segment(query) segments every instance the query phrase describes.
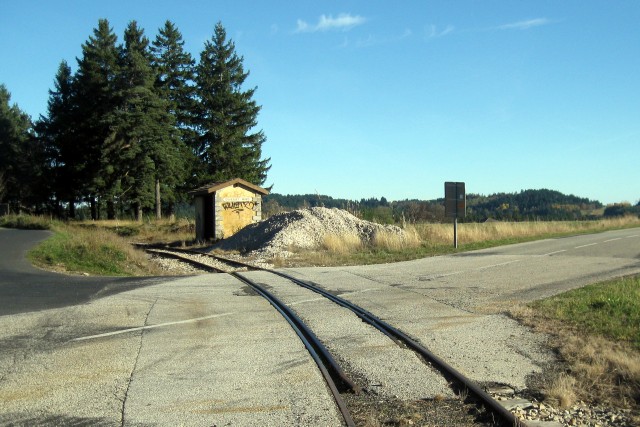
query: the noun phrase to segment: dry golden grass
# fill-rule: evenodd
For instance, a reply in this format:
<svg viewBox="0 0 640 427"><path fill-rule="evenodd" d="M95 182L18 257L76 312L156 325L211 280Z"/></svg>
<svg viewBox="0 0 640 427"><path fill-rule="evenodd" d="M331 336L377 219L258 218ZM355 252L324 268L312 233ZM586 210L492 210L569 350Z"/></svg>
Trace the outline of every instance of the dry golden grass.
<svg viewBox="0 0 640 427"><path fill-rule="evenodd" d="M385 230L379 231L374 234L371 240L366 242L358 235L354 233L336 234L328 234L324 237L320 248L316 251L305 251L304 256L305 260L310 263L316 262L320 265L324 265L331 262L330 258L332 254L341 255L351 254L363 250L367 250L376 249L390 251L401 251L419 247L422 243L416 229L412 227L405 229L403 233L399 233L395 231Z"/></svg>
<svg viewBox="0 0 640 427"><path fill-rule="evenodd" d="M377 232L373 237L372 246L379 249L383 249L389 251L398 251L420 247L421 243L420 237L414 226L409 226L404 229L404 234L386 230Z"/></svg>
<svg viewBox="0 0 640 427"><path fill-rule="evenodd" d="M592 336L586 337L578 335L564 337L560 350L563 358L571 363L572 369L572 375L576 382L578 389L589 394L598 396L602 402L613 403L627 407L634 404L640 396L640 354L623 343L615 343L598 336Z"/></svg>
<svg viewBox="0 0 640 427"><path fill-rule="evenodd" d="M167 243L176 241L186 243L194 240L195 236L195 224L194 220L184 218L180 218L175 220L165 219L144 221L140 222L133 220L100 220L96 221L88 220L76 223L83 227L95 227L109 230L121 236L137 241L142 242Z"/></svg>
<svg viewBox="0 0 640 427"><path fill-rule="evenodd" d="M347 233L345 234L327 234L324 238L322 244L322 248L334 253L343 254L349 253L361 249L364 244L358 235L354 233Z"/></svg>
<svg viewBox="0 0 640 427"><path fill-rule="evenodd" d="M548 334L553 337L550 344L557 352L561 361L566 365L564 371L548 379L543 391L545 397L551 403L566 407L579 400L632 409L637 413L640 409L640 352L628 343L612 341L597 335L586 334L575 327L548 317L528 307L521 306L510 311L513 316L536 331Z"/></svg>
<svg viewBox="0 0 640 427"><path fill-rule="evenodd" d="M562 373L552 381L546 392L546 399L550 402L563 409L571 407L577 400L575 391L576 387L576 382L575 378L564 373Z"/></svg>
<svg viewBox="0 0 640 427"><path fill-rule="evenodd" d="M476 223L464 223L458 224L458 240L467 244L495 240L525 238L565 233L575 233L600 231L612 228L618 228L632 226L640 226L640 219L632 216L594 221L550 221L528 222L498 222ZM432 243L450 243L453 239L453 224L415 224L413 227L421 240Z"/></svg>
<svg viewBox="0 0 640 427"><path fill-rule="evenodd" d="M319 248L302 250L296 247L291 250L295 255L282 259L271 260L276 267L360 265L405 261L413 259L452 253L453 229L452 224L422 224L404 224L402 228L404 232L401 236L394 232L378 232L370 241L361 239L353 235L340 236L334 235L327 236ZM458 224L459 241L463 250L477 249L537 239L631 227L640 226L640 219L633 217L620 218L595 221L515 222L467 223Z"/></svg>
<svg viewBox="0 0 640 427"><path fill-rule="evenodd" d="M366 243L356 233L336 234L328 234L324 237L321 248L332 253L342 254L346 254L366 248L371 249L371 248L380 249L391 251L399 251L419 247L421 243L420 237L414 227L410 226L401 233L394 231L386 230L382 230L375 233L370 241Z"/></svg>

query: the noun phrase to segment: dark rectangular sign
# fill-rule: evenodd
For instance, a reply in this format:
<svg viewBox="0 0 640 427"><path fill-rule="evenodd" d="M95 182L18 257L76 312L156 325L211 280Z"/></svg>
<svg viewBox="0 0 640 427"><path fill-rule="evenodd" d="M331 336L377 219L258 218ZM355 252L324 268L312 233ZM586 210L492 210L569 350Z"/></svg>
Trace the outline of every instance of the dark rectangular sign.
<svg viewBox="0 0 640 427"><path fill-rule="evenodd" d="M466 211L466 205L465 182L445 182L445 214L447 217L464 218Z"/></svg>

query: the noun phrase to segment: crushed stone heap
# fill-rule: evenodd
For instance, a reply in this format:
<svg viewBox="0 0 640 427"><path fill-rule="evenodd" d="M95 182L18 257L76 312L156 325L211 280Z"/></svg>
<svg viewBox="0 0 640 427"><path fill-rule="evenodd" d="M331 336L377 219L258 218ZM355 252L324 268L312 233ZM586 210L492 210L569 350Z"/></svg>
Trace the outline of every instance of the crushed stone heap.
<svg viewBox="0 0 640 427"><path fill-rule="evenodd" d="M365 243L371 241L377 232L381 231L402 234L403 230L396 226L386 226L359 219L343 209L315 207L275 215L260 223L249 225L234 235L215 244L209 249L235 250L248 255L263 257L287 256L291 254L290 249L294 248L307 249L315 249L321 246L326 235L357 235Z"/></svg>

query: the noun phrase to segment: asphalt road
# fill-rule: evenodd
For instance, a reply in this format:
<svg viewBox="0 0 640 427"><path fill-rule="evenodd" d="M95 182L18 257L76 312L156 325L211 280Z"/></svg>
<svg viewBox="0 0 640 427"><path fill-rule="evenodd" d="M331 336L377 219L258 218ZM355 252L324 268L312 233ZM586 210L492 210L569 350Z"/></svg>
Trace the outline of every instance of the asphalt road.
<svg viewBox="0 0 640 427"><path fill-rule="evenodd" d="M115 279L72 278L38 272L19 259L26 247L46 235L11 234L11 230L0 230L0 247L13 258L2 256L0 302L4 315L0 316L0 425L68 425L129 426L174 425L196 426L225 425L339 425L338 417L317 370L297 338L271 306L228 275L205 275L165 281L154 279L153 286L140 286ZM512 304L543 297L603 279L640 272L640 228L549 240L394 264L355 267L290 269L293 273L339 293L410 334L476 381L508 384L517 389L525 388L528 375L543 371L553 356L541 347L544 339L499 313ZM343 314L329 315L311 297L274 284L273 291L285 293L294 305L317 323L323 336L337 335L345 344L362 339L321 320L334 320ZM359 356L376 355L375 348L366 347ZM269 280L257 272L247 274L263 281Z"/></svg>
<svg viewBox="0 0 640 427"><path fill-rule="evenodd" d="M51 232L36 230L21 230L0 228L0 316L80 304L86 302L99 295L103 296L132 289L136 287L149 285L168 280L165 278L148 278L92 277L76 276L52 273L33 267L25 257L27 251L41 241L50 236Z"/></svg>
<svg viewBox="0 0 640 427"><path fill-rule="evenodd" d="M348 282L348 276L361 277L372 282L412 291L458 308L473 311L498 313L508 307L512 301L524 302L547 297L566 290L614 277L640 273L640 228L543 240L445 256L386 265L329 268L295 269L301 276L315 281L331 289L339 290L337 283Z"/></svg>

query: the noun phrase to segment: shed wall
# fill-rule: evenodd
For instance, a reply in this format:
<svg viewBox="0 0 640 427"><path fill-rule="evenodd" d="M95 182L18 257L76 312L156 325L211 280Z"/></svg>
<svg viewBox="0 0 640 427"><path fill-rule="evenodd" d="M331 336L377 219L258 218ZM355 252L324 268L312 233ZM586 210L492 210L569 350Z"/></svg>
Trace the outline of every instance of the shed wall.
<svg viewBox="0 0 640 427"><path fill-rule="evenodd" d="M231 186L218 190L215 194L215 239L222 239L231 236L249 224L260 221L261 217L261 195L240 186Z"/></svg>

